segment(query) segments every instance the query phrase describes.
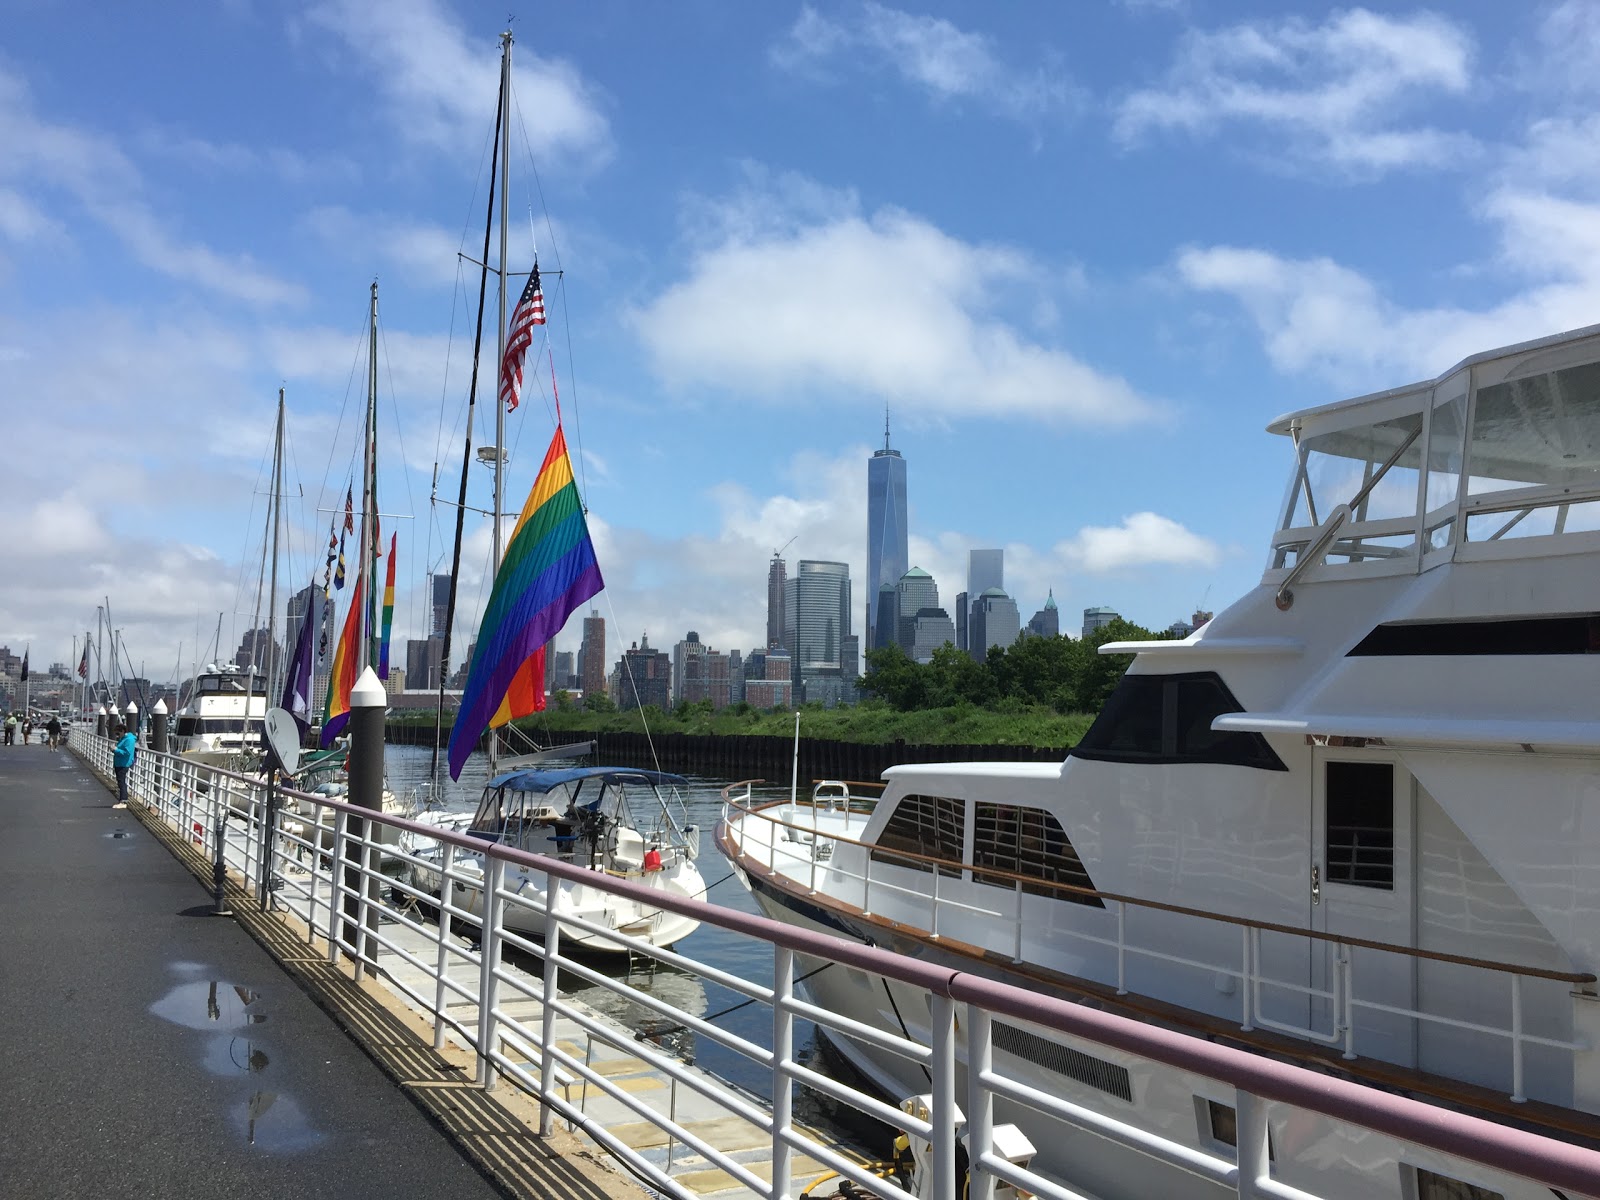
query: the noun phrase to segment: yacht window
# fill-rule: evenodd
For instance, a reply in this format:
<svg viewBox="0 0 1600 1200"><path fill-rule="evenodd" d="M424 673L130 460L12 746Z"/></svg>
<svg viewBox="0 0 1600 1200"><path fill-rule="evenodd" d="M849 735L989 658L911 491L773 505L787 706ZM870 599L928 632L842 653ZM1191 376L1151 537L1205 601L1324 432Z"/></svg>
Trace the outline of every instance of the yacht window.
<svg viewBox="0 0 1600 1200"><path fill-rule="evenodd" d="M1215 671L1156 675L1125 675L1084 737L1070 752L1075 757L1104 761L1166 763L1209 763L1246 766L1270 770L1287 770L1260 733L1215 732L1209 726L1220 715L1245 711Z"/></svg>
<svg viewBox="0 0 1600 1200"><path fill-rule="evenodd" d="M1469 501L1474 501L1466 530L1468 541L1486 541L1600 529L1600 503L1562 501L1570 493L1600 486L1600 363L1589 363L1480 388L1475 401L1472 436L1467 465ZM1548 488L1552 494L1523 505L1508 500L1503 507L1495 507L1495 493L1528 488Z"/></svg>
<svg viewBox="0 0 1600 1200"><path fill-rule="evenodd" d="M1339 504L1353 501L1368 483L1373 485L1352 511L1352 521L1365 521L1413 515L1416 510L1422 450L1419 437L1423 418L1420 411L1371 425L1331 431L1306 438L1302 443L1303 455L1283 527L1288 528L1322 524ZM1402 447L1406 447L1394 464L1384 471L1384 463Z"/></svg>
<svg viewBox="0 0 1600 1200"><path fill-rule="evenodd" d="M1328 882L1382 890L1394 890L1394 775L1391 763L1361 762L1327 762L1325 770L1326 873Z"/></svg>
<svg viewBox="0 0 1600 1200"><path fill-rule="evenodd" d="M196 735L199 723L197 718L190 716L177 718L175 735L179 737L191 737Z"/></svg>
<svg viewBox="0 0 1600 1200"><path fill-rule="evenodd" d="M1200 1116L1201 1135L1219 1144L1237 1148L1237 1116L1235 1107L1212 1100L1197 1097ZM1268 1160L1275 1160L1275 1149L1270 1129L1268 1133Z"/></svg>
<svg viewBox="0 0 1600 1200"><path fill-rule="evenodd" d="M972 864L974 869L987 868L1027 877L1021 889L1028 893L1053 897L1098 908L1105 906L1098 896L1054 889L1053 883L1091 889L1095 886L1057 818L1051 813L1037 808L981 802L975 802ZM1013 887L1011 880L992 879L997 886Z"/></svg>
<svg viewBox="0 0 1600 1200"><path fill-rule="evenodd" d="M1417 1167L1413 1167L1416 1200L1505 1200L1503 1193Z"/></svg>
<svg viewBox="0 0 1600 1200"><path fill-rule="evenodd" d="M965 819L965 801L957 798L908 794L900 799L875 844L872 854L874 860L921 870L932 870L931 865L904 857L896 851L958 863L962 862ZM959 874L959 869L939 867L941 874L952 876Z"/></svg>

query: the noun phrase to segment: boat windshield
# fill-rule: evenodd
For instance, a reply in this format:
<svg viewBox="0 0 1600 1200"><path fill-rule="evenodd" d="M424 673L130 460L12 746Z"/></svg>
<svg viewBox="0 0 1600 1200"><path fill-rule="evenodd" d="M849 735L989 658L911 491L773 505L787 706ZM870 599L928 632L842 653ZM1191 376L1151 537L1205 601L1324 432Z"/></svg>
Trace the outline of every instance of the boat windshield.
<svg viewBox="0 0 1600 1200"><path fill-rule="evenodd" d="M1294 466L1273 545L1269 570L1294 567L1305 553L1318 552L1317 566L1377 573L1424 569L1454 556L1465 544L1600 531L1600 338L1592 334L1538 353L1514 352L1478 361L1432 383L1304 414L1283 427L1298 434Z"/></svg>

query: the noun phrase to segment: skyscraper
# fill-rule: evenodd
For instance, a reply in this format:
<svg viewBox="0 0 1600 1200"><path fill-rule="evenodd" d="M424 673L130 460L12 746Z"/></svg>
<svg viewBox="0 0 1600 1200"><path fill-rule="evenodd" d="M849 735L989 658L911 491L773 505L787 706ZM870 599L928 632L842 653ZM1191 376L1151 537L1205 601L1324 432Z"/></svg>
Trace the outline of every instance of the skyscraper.
<svg viewBox="0 0 1600 1200"><path fill-rule="evenodd" d="M449 573L432 575L431 581L432 620L430 634L435 637L442 638L445 632L448 610L449 594L452 578Z"/></svg>
<svg viewBox="0 0 1600 1200"><path fill-rule="evenodd" d="M985 661L989 648L996 646L1008 650L1020 633L1020 616L1015 602L1002 590L996 587L987 589L974 601L969 626L969 654L979 662Z"/></svg>
<svg viewBox="0 0 1600 1200"><path fill-rule="evenodd" d="M784 644L789 651L798 700L820 700L829 706L845 700L843 680L847 650L853 659L858 652L855 639L851 635L850 611L851 601L848 565L840 562L800 560L795 578L785 582Z"/></svg>
<svg viewBox="0 0 1600 1200"><path fill-rule="evenodd" d="M767 635L766 648L783 645L785 636L784 615L786 578L786 565L781 557L774 555L769 565L768 592Z"/></svg>
<svg viewBox="0 0 1600 1200"><path fill-rule="evenodd" d="M619 709L628 710L653 705L664 710L670 705L670 658L666 653L649 647L647 633L624 654L617 667L618 692L615 697Z"/></svg>
<svg viewBox="0 0 1600 1200"><path fill-rule="evenodd" d="M1029 620L1027 628L1032 636L1055 637L1060 634L1058 607L1053 597L1053 589L1050 589L1045 605Z"/></svg>
<svg viewBox="0 0 1600 1200"><path fill-rule="evenodd" d="M884 585L895 586L909 567L906 503L906 463L900 453L890 448L888 414L886 410L884 447L868 460L868 575L864 589L866 599L867 645L875 648L896 639L894 630L881 637L877 633L877 601L879 590Z"/></svg>
<svg viewBox="0 0 1600 1200"><path fill-rule="evenodd" d="M695 702L707 698L705 660L708 649L700 640L697 631L690 630L684 639L675 645L673 652L671 697L674 704L686 701Z"/></svg>
<svg viewBox="0 0 1600 1200"><path fill-rule="evenodd" d="M605 620L592 608L590 615L584 619L582 642L580 648L581 664L579 668L582 689L585 696L605 694L605 661L606 649Z"/></svg>
<svg viewBox="0 0 1600 1200"><path fill-rule="evenodd" d="M940 608L936 583L930 574L918 567L913 567L902 575L897 584L897 603L898 621L895 640L908 655L912 654L915 635L915 623L918 615L922 610Z"/></svg>

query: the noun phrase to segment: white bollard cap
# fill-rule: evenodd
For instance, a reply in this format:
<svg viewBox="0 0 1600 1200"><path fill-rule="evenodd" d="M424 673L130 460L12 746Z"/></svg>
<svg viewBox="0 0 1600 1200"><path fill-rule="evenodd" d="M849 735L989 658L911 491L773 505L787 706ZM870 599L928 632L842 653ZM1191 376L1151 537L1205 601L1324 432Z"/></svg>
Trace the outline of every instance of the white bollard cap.
<svg viewBox="0 0 1600 1200"><path fill-rule="evenodd" d="M130 714L135 714L140 710L134 701L130 700L123 712Z"/></svg>
<svg viewBox="0 0 1600 1200"><path fill-rule="evenodd" d="M363 708L382 707L386 705L387 697L382 683L373 669L369 666L364 669L352 689L350 695L350 708Z"/></svg>
<svg viewBox="0 0 1600 1200"><path fill-rule="evenodd" d="M163 699L158 699L151 711L153 715L166 715L168 710Z"/></svg>

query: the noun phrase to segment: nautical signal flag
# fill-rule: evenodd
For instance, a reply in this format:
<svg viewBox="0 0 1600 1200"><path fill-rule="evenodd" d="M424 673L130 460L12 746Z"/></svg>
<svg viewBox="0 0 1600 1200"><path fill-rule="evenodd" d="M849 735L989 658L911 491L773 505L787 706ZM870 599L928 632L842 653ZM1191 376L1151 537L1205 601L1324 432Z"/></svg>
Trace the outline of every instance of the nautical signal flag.
<svg viewBox="0 0 1600 1200"><path fill-rule="evenodd" d="M354 532L353 499L353 484L347 487L347 494L343 527L345 532Z"/></svg>
<svg viewBox="0 0 1600 1200"><path fill-rule="evenodd" d="M532 326L547 324L546 320L539 268L535 261L526 286L515 308L508 330L500 372L499 397L509 413L518 407L523 383L523 370L526 353L532 342Z"/></svg>
<svg viewBox="0 0 1600 1200"><path fill-rule="evenodd" d="M451 778L458 779L467 758L506 699L523 668L561 629L569 615L604 586L573 475L562 428L558 424L539 473L532 487L495 578L492 593L483 616L448 751ZM543 663L537 669L537 687L543 691Z"/></svg>

